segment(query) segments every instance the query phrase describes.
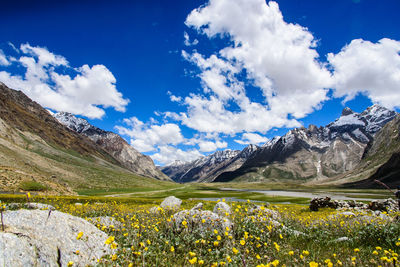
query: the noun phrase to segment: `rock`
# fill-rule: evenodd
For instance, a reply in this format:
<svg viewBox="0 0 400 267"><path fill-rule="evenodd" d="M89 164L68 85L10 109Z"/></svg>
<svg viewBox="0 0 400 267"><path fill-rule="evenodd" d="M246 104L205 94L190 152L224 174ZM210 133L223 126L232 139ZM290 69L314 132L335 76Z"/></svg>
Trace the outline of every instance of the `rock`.
<svg viewBox="0 0 400 267"><path fill-rule="evenodd" d="M57 211L52 211L50 215L48 211L42 210L28 210L23 209L14 211L7 211L3 213L5 228L5 232L1 232L0 241L0 262L7 262L6 266L60 266L66 266L70 260L83 266L96 264L96 260L106 254L111 254L111 249L104 243L108 236L93 225L81 218ZM78 240L77 237L79 232L83 232L83 236ZM79 255L75 253L78 249L80 251Z"/></svg>
<svg viewBox="0 0 400 267"><path fill-rule="evenodd" d="M47 204L39 203L32 202L34 203L10 203L6 205L6 209L10 210L14 210L22 208L31 209L51 210L55 210L55 207L51 205Z"/></svg>
<svg viewBox="0 0 400 267"><path fill-rule="evenodd" d="M115 218L108 216L98 216L100 217L96 217L88 218L88 221L91 222L96 225L99 224L101 225L99 226L105 226L109 228L110 226L114 228L122 228L123 224L115 219Z"/></svg>
<svg viewBox="0 0 400 267"><path fill-rule="evenodd" d="M203 208L203 203L199 203L195 205L191 210L202 210Z"/></svg>
<svg viewBox="0 0 400 267"><path fill-rule="evenodd" d="M161 204L160 205L163 209L168 210L179 210L180 206L181 206L182 200L179 199L174 196L170 196L166 198L165 198Z"/></svg>
<svg viewBox="0 0 400 267"><path fill-rule="evenodd" d="M309 207L311 211L318 211L319 208L327 207L342 210L355 209L359 210L368 208L367 204L365 204L361 202L357 202L353 200L345 201L331 200L331 198L329 197L316 197L311 200L310 205Z"/></svg>
<svg viewBox="0 0 400 267"><path fill-rule="evenodd" d="M149 212L152 214L159 214L162 209L160 206L155 206L151 208L150 207Z"/></svg>
<svg viewBox="0 0 400 267"><path fill-rule="evenodd" d="M11 233L0 232L0 263L4 266L35 266L39 265L37 258L36 260L36 255L34 247L29 245L29 239L23 236L19 236L15 234Z"/></svg>
<svg viewBox="0 0 400 267"><path fill-rule="evenodd" d="M4 206L6 206L6 210L13 210L22 208L23 204L21 203L9 203Z"/></svg>
<svg viewBox="0 0 400 267"><path fill-rule="evenodd" d="M310 203L309 208L312 211L318 211L320 207L321 208L326 207L335 208L335 210L338 206L338 202L336 201L331 201L331 198L329 197L315 197L317 198L313 198Z"/></svg>
<svg viewBox="0 0 400 267"><path fill-rule="evenodd" d="M27 203L23 206L26 208L29 209L33 209L50 210L55 210L55 206L54 208L52 205L40 203Z"/></svg>
<svg viewBox="0 0 400 267"><path fill-rule="evenodd" d="M84 204L78 202L74 204L76 207L82 207L83 205Z"/></svg>
<svg viewBox="0 0 400 267"><path fill-rule="evenodd" d="M379 211L391 212L395 212L399 211L399 207L397 201L394 200L390 198L389 198L385 200L378 200L370 202L368 208L374 211L378 210Z"/></svg>
<svg viewBox="0 0 400 267"><path fill-rule="evenodd" d="M223 202L218 202L215 206L213 210L213 212L223 217L226 217L230 215L231 213L231 209L229 205L227 203Z"/></svg>
<svg viewBox="0 0 400 267"><path fill-rule="evenodd" d="M341 237L339 238L338 238L330 242L338 243L336 242L344 242L352 240L348 237Z"/></svg>
<svg viewBox="0 0 400 267"><path fill-rule="evenodd" d="M200 231L202 232L217 229L222 232L226 231L226 227L232 229L232 224L229 219L222 217L217 214L210 211L204 210L206 211L195 210L184 210L177 213L173 215L171 222L172 226L175 230L179 232L185 229L192 231ZM186 223L183 224L184 220Z"/></svg>

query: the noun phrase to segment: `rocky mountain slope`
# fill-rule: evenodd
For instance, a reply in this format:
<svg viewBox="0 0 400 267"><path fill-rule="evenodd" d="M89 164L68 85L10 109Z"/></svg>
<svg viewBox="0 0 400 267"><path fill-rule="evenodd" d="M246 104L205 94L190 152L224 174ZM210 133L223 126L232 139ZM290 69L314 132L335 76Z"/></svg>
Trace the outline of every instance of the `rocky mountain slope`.
<svg viewBox="0 0 400 267"><path fill-rule="evenodd" d="M200 158L191 162L175 162L160 169L175 181L180 183L196 181L197 182L212 182L220 173L227 171L233 171L239 168L245 161L258 147L254 145L249 145L243 151L235 150L230 150L218 151L208 156Z"/></svg>
<svg viewBox="0 0 400 267"><path fill-rule="evenodd" d="M133 172L137 174L162 180L170 180L170 178L157 169L151 158L140 153L131 146L120 136L112 132L103 130L90 124L85 119L79 118L70 113L64 112L60 112L53 115L57 120L72 130L87 137L100 146L109 153L125 167Z"/></svg>
<svg viewBox="0 0 400 267"><path fill-rule="evenodd" d="M150 178L141 177L124 168L114 157L88 138L69 129L60 123L46 110L19 91L11 89L0 82L0 191L39 190L43 190L48 194L73 194L78 190L94 189L111 190L121 188L131 188L140 187L163 188L166 183Z"/></svg>
<svg viewBox="0 0 400 267"><path fill-rule="evenodd" d="M363 160L358 168L344 176L342 180L348 182L345 186L347 187L368 188L382 188L382 186L374 182L375 179L383 182L392 188L394 188L400 185L400 115L397 115L395 119L386 124L375 136L374 141L369 144L363 156ZM356 180L356 182L349 182L347 181ZM365 177L369 177L366 180ZM354 179L355 177L359 179Z"/></svg>
<svg viewBox="0 0 400 267"><path fill-rule="evenodd" d="M296 180L305 182L311 180L315 182L326 180L330 177L334 177L352 170L360 163L367 145L372 142L376 133L387 123L395 117L397 113L375 104L361 113L356 113L348 108L344 109L340 118L324 127L318 127L311 125L307 128L297 128L289 131L286 135L272 140L259 149L238 169L232 172L225 172L218 176L214 181L221 182L234 180L238 181L242 180L253 181L267 180L272 181L285 179Z"/></svg>

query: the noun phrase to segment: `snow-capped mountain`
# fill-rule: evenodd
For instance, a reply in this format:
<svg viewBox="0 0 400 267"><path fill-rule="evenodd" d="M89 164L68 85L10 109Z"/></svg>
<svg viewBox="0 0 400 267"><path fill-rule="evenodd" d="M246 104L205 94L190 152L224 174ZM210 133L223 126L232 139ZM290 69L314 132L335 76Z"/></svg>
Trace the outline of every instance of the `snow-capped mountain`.
<svg viewBox="0 0 400 267"><path fill-rule="evenodd" d="M106 131L92 125L87 121L85 119L79 118L68 112L60 112L53 115L58 121L74 131L87 137L102 147L123 165L128 169L137 174L162 180L169 180L169 178L156 168L151 158L140 153L131 146L119 135L109 131Z"/></svg>
<svg viewBox="0 0 400 267"><path fill-rule="evenodd" d="M240 168L233 172L225 172L218 176L214 181L229 181L242 176L250 177L254 180L273 179L279 179L283 178L292 179L322 179L340 174L353 169L361 160L367 145L372 142L375 135L385 124L395 118L397 113L377 105L373 105L361 113L356 113L346 107L338 119L324 127L318 127L311 125L307 128L302 127L290 130L286 135L279 137L270 140L254 153Z"/></svg>
<svg viewBox="0 0 400 267"><path fill-rule="evenodd" d="M160 168L162 171L176 182L189 182L193 181L200 182L211 182L221 173L225 171L233 171L240 167L250 155L256 151L258 147L254 145L250 145L241 151L239 150L230 150L230 149L219 151L205 157L202 157L191 162L174 162L171 164Z"/></svg>

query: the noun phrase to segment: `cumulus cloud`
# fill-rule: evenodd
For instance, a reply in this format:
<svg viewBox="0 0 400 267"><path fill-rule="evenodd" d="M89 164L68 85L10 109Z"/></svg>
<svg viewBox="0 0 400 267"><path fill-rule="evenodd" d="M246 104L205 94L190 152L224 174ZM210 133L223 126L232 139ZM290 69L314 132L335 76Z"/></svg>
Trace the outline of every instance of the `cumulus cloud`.
<svg viewBox="0 0 400 267"><path fill-rule="evenodd" d="M211 152L221 148L225 148L228 146L228 142L222 141L221 140L218 134L200 134L202 135L197 134L192 138L187 140L184 144L193 146L198 145L199 149L199 151L204 152Z"/></svg>
<svg viewBox="0 0 400 267"><path fill-rule="evenodd" d="M202 152L211 152L216 150L219 148L226 148L227 146L227 142L219 141L214 142L210 141L202 141L198 143L199 147L199 150Z"/></svg>
<svg viewBox="0 0 400 267"><path fill-rule="evenodd" d="M129 100L123 98L122 94L116 89L116 80L112 73L103 65L96 65L92 66L84 65L78 68L72 68L64 57L55 54L42 47L35 47L28 44L23 44L18 51L21 56L17 59L13 60L13 64L18 64L25 67L26 71L23 76L3 71L0 72L0 80L11 88L21 90L31 98L39 103L43 106L58 111L66 111L74 114L81 115L91 118L99 118L103 117L105 113L104 108L111 107L118 111L124 112ZM73 73L72 76L64 73L67 71Z"/></svg>
<svg viewBox="0 0 400 267"><path fill-rule="evenodd" d="M144 152L156 151L158 146L175 145L182 143L185 140L178 125L172 123L168 123L160 125L152 124L156 122L144 123L135 117L127 119L122 120L128 126L117 126L115 127L121 135L129 136L131 139L131 145L139 151Z"/></svg>
<svg viewBox="0 0 400 267"><path fill-rule="evenodd" d="M328 53L328 60L334 70L334 77L335 85L334 96L339 97L345 97L344 102L351 100L359 93L364 94L374 102L380 104L389 108L400 107L400 42L385 38L374 43L360 39L354 40L337 54Z"/></svg>
<svg viewBox="0 0 400 267"><path fill-rule="evenodd" d="M327 99L328 88L332 83L331 75L324 65L317 60L319 56L315 49L316 41L311 33L305 28L298 25L285 22L276 2L267 3L263 0L210 0L208 4L192 11L186 19L186 25L193 28L211 39L217 37L229 39L228 45L211 56L207 57L196 51L190 52L182 51L183 57L197 66L200 71L198 76L201 80L204 94L191 94L184 99L184 103L187 107L187 112L177 113L167 113L170 117L180 120L184 125L202 132L216 132L234 135L240 132L259 132L264 133L274 127L295 127L300 125L296 119L301 118L319 108L321 103ZM245 92L248 85L256 86L265 98L257 102L251 101ZM232 104L238 108L231 109ZM246 19L237 20L238 17Z"/></svg>
<svg viewBox="0 0 400 267"><path fill-rule="evenodd" d="M155 153L156 154L151 155L152 159L157 161L163 164L169 164L177 160L188 162L192 161L202 156L203 156L200 152L194 149L185 151L181 149L171 146L165 145L167 146L160 146L159 148L159 152Z"/></svg>
<svg viewBox="0 0 400 267"><path fill-rule="evenodd" d="M6 66L10 65L10 63L8 59L6 57L3 51L0 48L0 66Z"/></svg>
<svg viewBox="0 0 400 267"><path fill-rule="evenodd" d="M235 139L234 141L240 144L245 145L252 144L256 144L266 143L269 139L265 137L255 133L243 133L241 139Z"/></svg>

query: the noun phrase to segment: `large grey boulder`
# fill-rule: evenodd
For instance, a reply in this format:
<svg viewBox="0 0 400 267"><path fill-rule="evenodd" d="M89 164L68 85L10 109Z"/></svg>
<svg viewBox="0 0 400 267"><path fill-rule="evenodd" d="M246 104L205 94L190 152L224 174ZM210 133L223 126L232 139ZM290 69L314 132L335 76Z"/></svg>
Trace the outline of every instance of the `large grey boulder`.
<svg viewBox="0 0 400 267"><path fill-rule="evenodd" d="M206 210L200 210L193 209L189 210L184 210L174 214L172 219L171 224L174 229L179 232L183 230L194 231L201 231L199 232L209 231L213 230L226 231L226 228L232 229L232 224L230 220L219 215L213 212Z"/></svg>
<svg viewBox="0 0 400 267"><path fill-rule="evenodd" d="M36 257L35 248L29 244L29 239L26 237L17 235L12 233L0 232L0 266L34 266L38 264Z"/></svg>
<svg viewBox="0 0 400 267"><path fill-rule="evenodd" d="M92 224L81 218L57 211L37 210L26 210L23 209L14 211L7 211L3 213L5 227L5 231L0 233L0 266L67 266L69 261L73 261L77 266L96 265L96 260L104 255L111 253L111 249L105 243L108 236L103 232L98 229ZM77 238L79 232L83 232L82 238Z"/></svg>
<svg viewBox="0 0 400 267"><path fill-rule="evenodd" d="M255 205L248 211L248 215L255 216L257 216L261 218L267 218L275 220L279 220L281 217L278 211L273 210L269 209L264 206Z"/></svg>
<svg viewBox="0 0 400 267"><path fill-rule="evenodd" d="M182 200L179 199L174 196L170 196L166 198L165 198L161 204L160 203L160 207L161 207L166 210L179 210L180 206L181 206Z"/></svg>
<svg viewBox="0 0 400 267"><path fill-rule="evenodd" d="M231 209L229 205L227 203L223 202L218 202L215 206L213 210L213 212L219 215L219 216L226 217L230 215L231 213Z"/></svg>

